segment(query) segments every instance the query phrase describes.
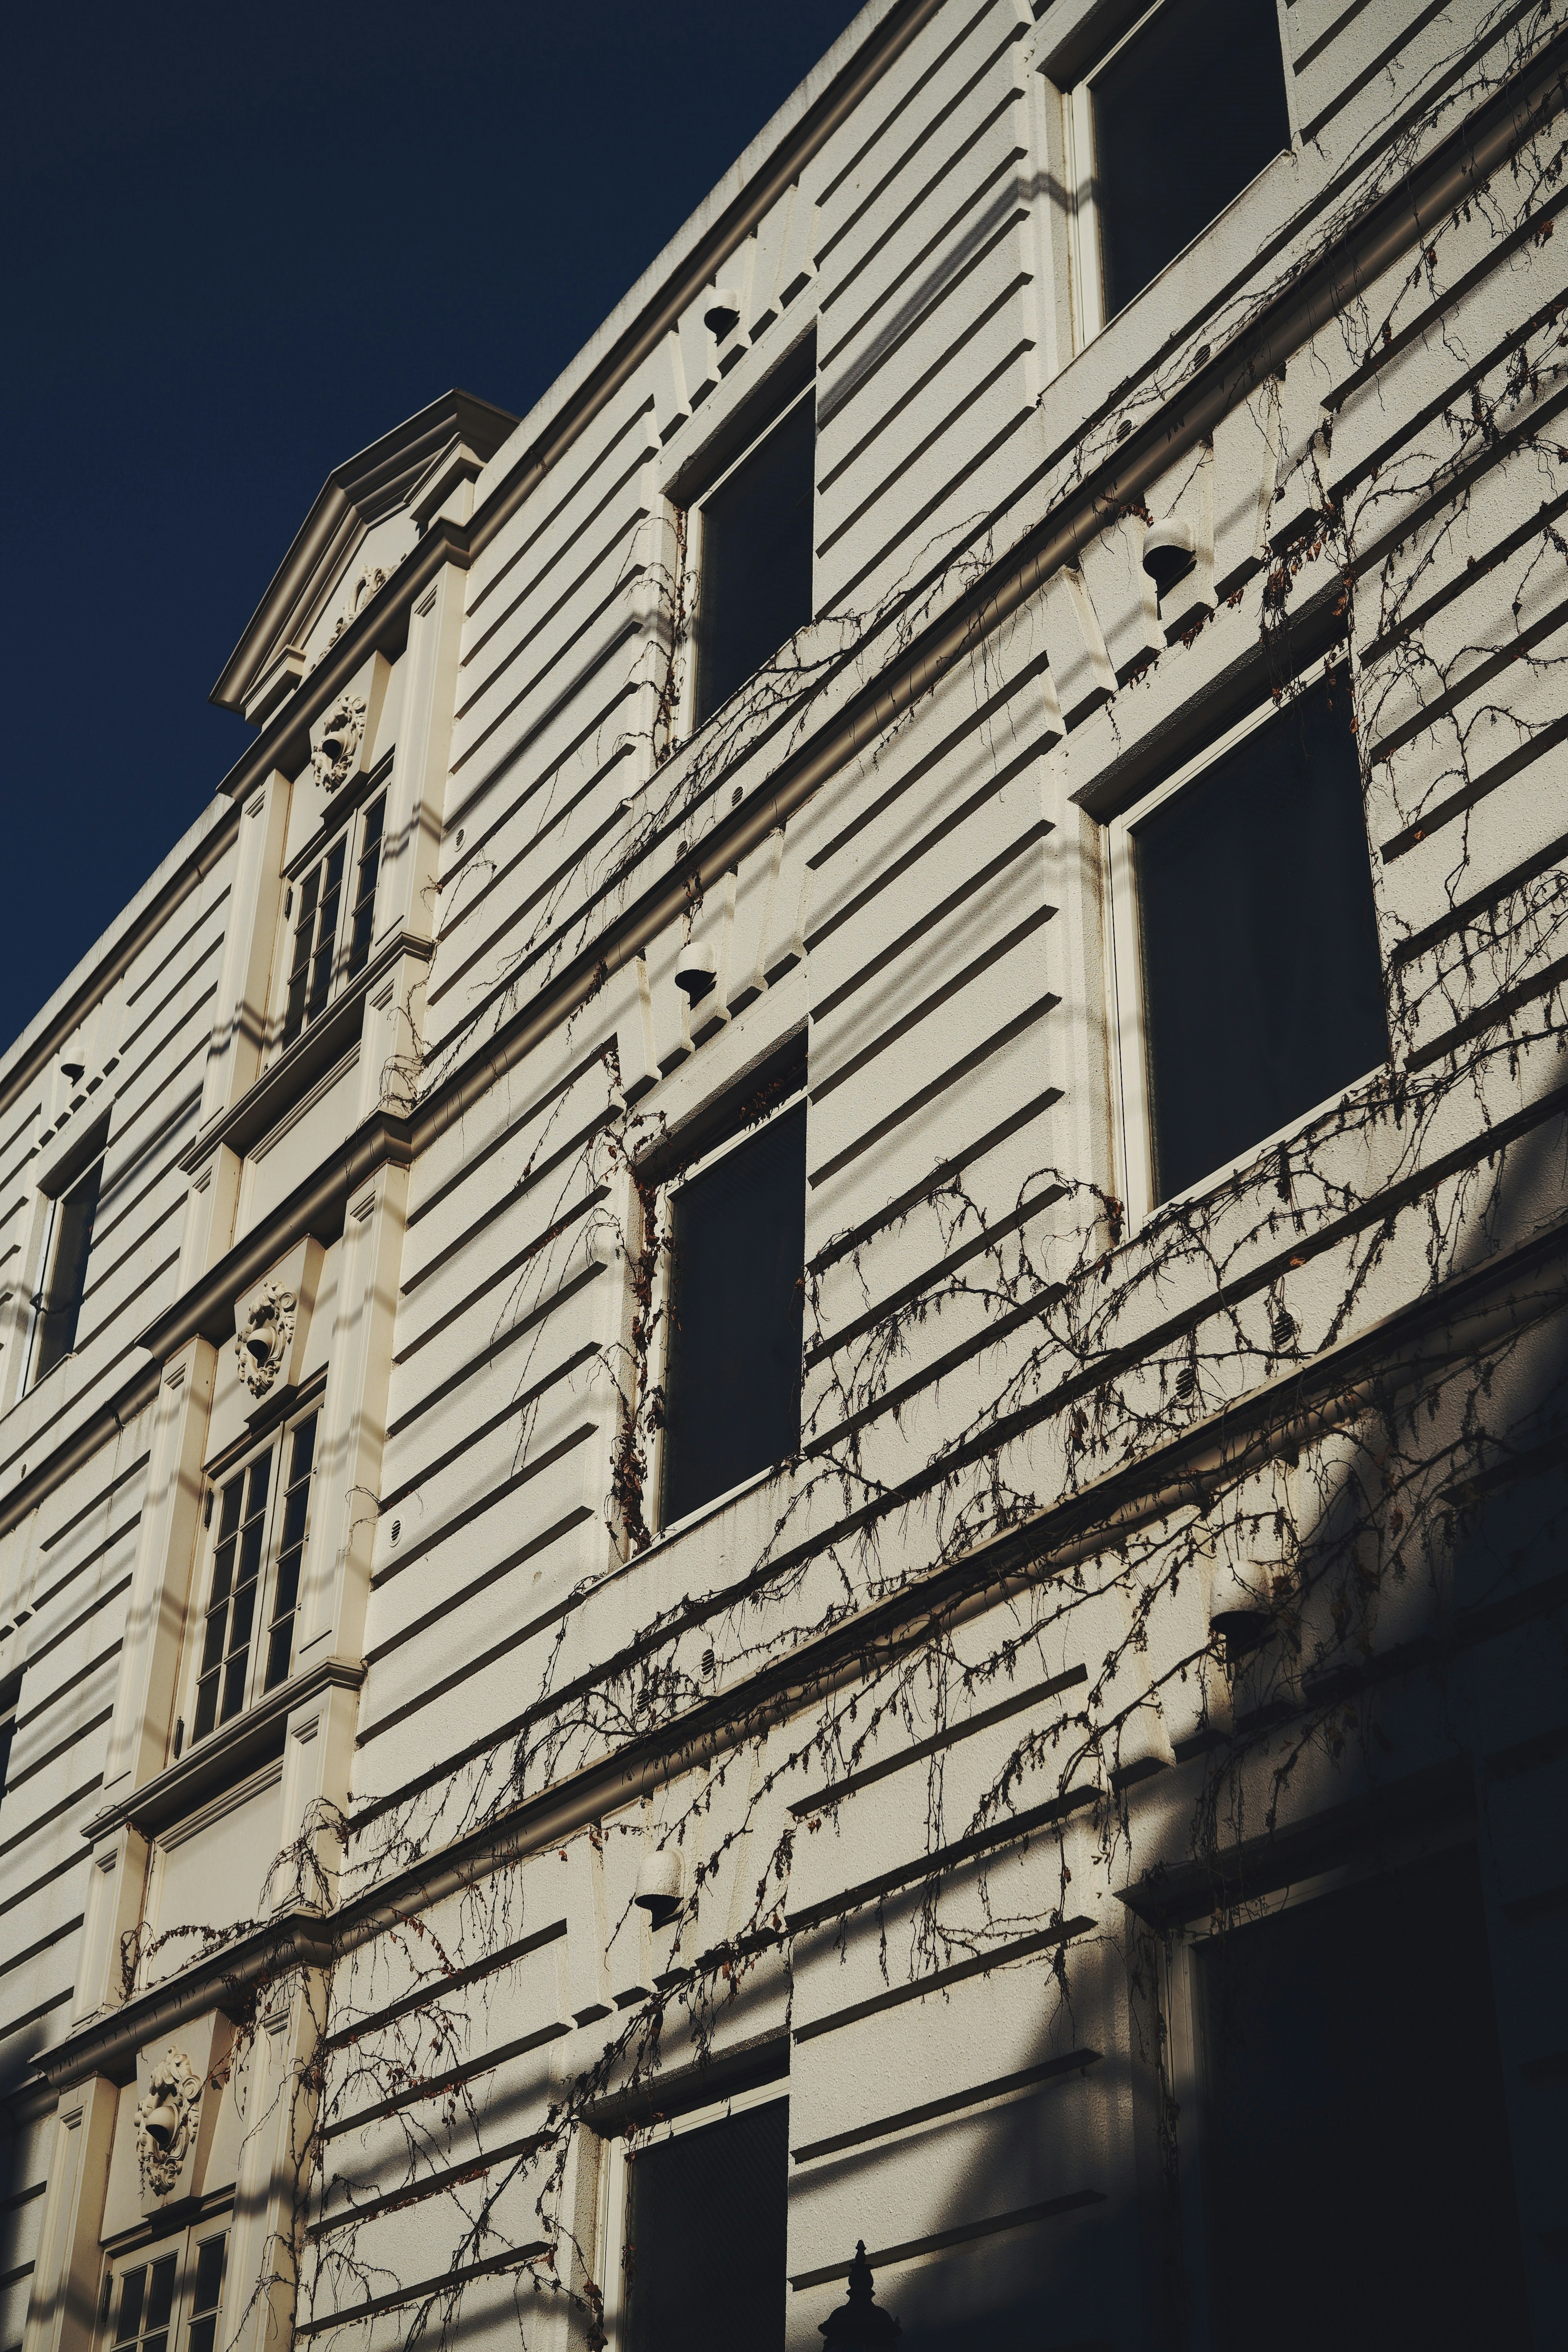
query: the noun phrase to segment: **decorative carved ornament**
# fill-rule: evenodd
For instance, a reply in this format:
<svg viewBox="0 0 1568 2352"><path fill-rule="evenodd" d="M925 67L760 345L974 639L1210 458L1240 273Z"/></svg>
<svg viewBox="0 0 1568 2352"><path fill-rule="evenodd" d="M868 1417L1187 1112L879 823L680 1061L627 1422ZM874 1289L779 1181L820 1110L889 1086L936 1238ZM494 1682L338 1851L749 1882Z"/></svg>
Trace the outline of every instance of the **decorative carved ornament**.
<svg viewBox="0 0 1568 2352"><path fill-rule="evenodd" d="M297 1297L269 1281L254 1300L236 1338L236 1351L241 1379L253 1396L263 1397L273 1385L288 1356L292 1342L298 1311Z"/></svg>
<svg viewBox="0 0 1568 2352"><path fill-rule="evenodd" d="M143 2182L161 2196L174 2189L195 2137L203 2084L187 2054L171 2045L164 2057L152 2067L148 2086L134 2111L134 2142Z"/></svg>
<svg viewBox="0 0 1568 2352"><path fill-rule="evenodd" d="M344 607L334 626L328 645L334 643L366 604L386 583L387 573L381 566L366 566L356 575Z"/></svg>
<svg viewBox="0 0 1568 2352"><path fill-rule="evenodd" d="M363 737L367 707L363 698L345 690L326 718L321 745L311 752L311 765L319 782L328 793L336 790L351 773Z"/></svg>

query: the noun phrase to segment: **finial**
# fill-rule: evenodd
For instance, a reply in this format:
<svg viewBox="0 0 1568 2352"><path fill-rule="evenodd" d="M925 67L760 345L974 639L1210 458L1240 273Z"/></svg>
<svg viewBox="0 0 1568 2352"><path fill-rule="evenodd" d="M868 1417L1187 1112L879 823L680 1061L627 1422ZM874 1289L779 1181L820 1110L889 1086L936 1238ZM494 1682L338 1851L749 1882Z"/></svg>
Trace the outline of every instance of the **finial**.
<svg viewBox="0 0 1568 2352"><path fill-rule="evenodd" d="M892 2352L901 2331L899 2321L874 2303L874 2279L863 2240L859 2240L847 2273L847 2298L818 2326L829 2352Z"/></svg>

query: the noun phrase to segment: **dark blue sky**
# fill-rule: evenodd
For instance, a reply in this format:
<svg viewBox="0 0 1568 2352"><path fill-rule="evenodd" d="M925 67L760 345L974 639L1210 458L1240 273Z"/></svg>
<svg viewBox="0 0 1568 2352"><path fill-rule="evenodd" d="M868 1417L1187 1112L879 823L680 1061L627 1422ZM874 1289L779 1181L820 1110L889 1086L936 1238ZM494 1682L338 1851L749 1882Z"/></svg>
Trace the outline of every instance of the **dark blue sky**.
<svg viewBox="0 0 1568 2352"><path fill-rule="evenodd" d="M83 8L58 0L11 19L0 108L0 173L10 331L0 383L12 472L5 584L5 839L10 854L0 1046L21 1029L192 821L249 737L242 720L208 706L206 695L329 468L454 383L522 415L857 11L850 0L658 0L656 5L405 5L400 0Z"/></svg>

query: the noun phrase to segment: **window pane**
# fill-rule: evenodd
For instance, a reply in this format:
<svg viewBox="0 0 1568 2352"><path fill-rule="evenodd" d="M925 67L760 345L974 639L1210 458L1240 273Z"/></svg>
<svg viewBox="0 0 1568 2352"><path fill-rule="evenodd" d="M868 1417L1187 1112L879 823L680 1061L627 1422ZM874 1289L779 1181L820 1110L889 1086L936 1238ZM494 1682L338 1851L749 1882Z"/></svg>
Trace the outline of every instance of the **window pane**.
<svg viewBox="0 0 1568 2352"><path fill-rule="evenodd" d="M1473 1850L1462 1849L1370 1884L1300 1906L1196 1948L1207 2095L1205 2149L1218 2343L1223 2352L1266 2344L1275 2352L1374 2352L1409 2344L1435 2352L1531 2340L1520 2284L1520 2244L1479 1872Z"/></svg>
<svg viewBox="0 0 1568 2352"><path fill-rule="evenodd" d="M317 1419L314 1415L295 1429L290 1444L289 1483L286 1492L264 1687L269 1690L287 1678L291 1661L292 1628L304 1543Z"/></svg>
<svg viewBox="0 0 1568 2352"><path fill-rule="evenodd" d="M1204 230L1290 141L1275 0L1170 0L1093 83L1093 103L1104 312L1111 319Z"/></svg>
<svg viewBox="0 0 1568 2352"><path fill-rule="evenodd" d="M696 723L700 723L812 618L812 533L815 450L815 398L807 394L700 508L700 579L697 622Z"/></svg>
<svg viewBox="0 0 1568 2352"><path fill-rule="evenodd" d="M224 2270L226 2235L219 2235L202 2242L198 2249L196 2275L192 2303L193 2313L199 2315L215 2312L218 2305Z"/></svg>
<svg viewBox="0 0 1568 2352"><path fill-rule="evenodd" d="M661 2143L630 2158L626 2264L629 2301L628 2352L781 2352L784 2338L787 2102L780 2100Z"/></svg>
<svg viewBox="0 0 1568 2352"><path fill-rule="evenodd" d="M805 1169L805 1108L802 1104L679 1191L674 1200L669 1369L667 1382L663 1516L667 1524L794 1452L799 1439Z"/></svg>
<svg viewBox="0 0 1568 2352"><path fill-rule="evenodd" d="M384 817L384 796L374 802L365 814L356 882L353 928L347 970L350 978L362 970L367 961L374 933L376 890Z"/></svg>
<svg viewBox="0 0 1568 2352"><path fill-rule="evenodd" d="M151 2270L144 2327L148 2332L166 2328L172 2309L175 2276L176 2256L171 2253L153 2263Z"/></svg>
<svg viewBox="0 0 1568 2352"><path fill-rule="evenodd" d="M114 2340L117 2345L133 2341L139 2334L146 2275L144 2266L124 2273L121 2280L119 2311Z"/></svg>
<svg viewBox="0 0 1568 2352"><path fill-rule="evenodd" d="M1357 757L1348 725L1348 688L1338 677L1258 730L1213 769L1161 806L1134 833L1157 1200L1184 1190L1331 1096L1387 1058L1388 1041Z"/></svg>
<svg viewBox="0 0 1568 2352"><path fill-rule="evenodd" d="M292 963L284 1028L284 1044L291 1042L303 1027L310 957L315 929L315 913L322 869L319 865L304 877L300 887Z"/></svg>
<svg viewBox="0 0 1568 2352"><path fill-rule="evenodd" d="M42 1379L74 1349L86 1280L89 1254L102 1172L101 1157L58 1199L54 1211L48 1268L40 1316L35 1380Z"/></svg>
<svg viewBox="0 0 1568 2352"><path fill-rule="evenodd" d="M326 857L314 949L303 1017L307 1024L316 1017L327 1001L330 992L335 951L342 875L346 851L346 837L335 844Z"/></svg>

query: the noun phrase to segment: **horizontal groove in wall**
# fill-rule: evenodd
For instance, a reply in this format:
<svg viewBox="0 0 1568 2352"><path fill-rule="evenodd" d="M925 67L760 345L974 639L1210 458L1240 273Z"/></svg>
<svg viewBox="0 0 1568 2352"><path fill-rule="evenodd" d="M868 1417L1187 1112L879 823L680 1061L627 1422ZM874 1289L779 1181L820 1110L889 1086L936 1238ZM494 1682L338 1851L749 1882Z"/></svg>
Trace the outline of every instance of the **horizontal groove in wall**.
<svg viewBox="0 0 1568 2352"><path fill-rule="evenodd" d="M0 2026L0 2042L69 2003L74 1996L74 1970L73 1982L34 2008Z"/></svg>
<svg viewBox="0 0 1568 2352"><path fill-rule="evenodd" d="M808 1265L807 1272L819 1276L859 1250L879 1234L903 1219L963 1175L966 1171L1043 1115L1061 1097L1059 1089L1052 1087L1021 1103L1012 1114L954 1155L938 1164L918 1182L854 1228L833 1237Z"/></svg>
<svg viewBox="0 0 1568 2352"><path fill-rule="evenodd" d="M487 1271L485 1278L393 1354L392 1361L400 1367L411 1361L438 1337L568 1234L607 1198L607 1189L600 1185L556 1216L546 1228L500 1265ZM563 1284L507 1329L506 1337L547 1318L569 1286ZM583 1276L572 1278L580 1284Z"/></svg>
<svg viewBox="0 0 1568 2352"><path fill-rule="evenodd" d="M992 13L993 0L982 0L982 5L968 17L942 48L935 52L923 68L913 73L902 96L880 115L867 139L825 184L818 202L825 213L842 184L891 133L910 108L977 28Z"/></svg>
<svg viewBox="0 0 1568 2352"><path fill-rule="evenodd" d="M1449 11L1450 0L1428 0L1428 5L1412 21L1408 23L1372 62L1334 89L1331 99L1310 122L1302 124L1300 135L1304 143L1316 142L1324 128L1349 104L1381 76L1386 74L1401 55L1426 27Z"/></svg>
<svg viewBox="0 0 1568 2352"><path fill-rule="evenodd" d="M1079 1687L1088 1682L1087 1669L1080 1664L1050 1679L1009 1695L1005 1699L874 1764L851 1773L843 1781L826 1787L790 1805L789 1810L797 1821L831 1809L864 1789L909 1766L923 1760L971 1736L991 1727L1068 1688Z"/></svg>
<svg viewBox="0 0 1568 2352"><path fill-rule="evenodd" d="M365 1652L365 1664L369 1667L458 1611L479 1593L573 1531L595 1515L591 1505L580 1504L550 1527L478 1575L403 1630ZM586 1431L578 1431L551 1453L552 1461L585 1441Z"/></svg>
<svg viewBox="0 0 1568 2352"><path fill-rule="evenodd" d="M36 1613L39 1613L71 1583L89 1568L97 1564L117 1547L137 1534L141 1524L142 1513L140 1507L132 1517L94 1549L71 1564L53 1583L36 1596L32 1604Z"/></svg>
<svg viewBox="0 0 1568 2352"><path fill-rule="evenodd" d="M454 716L460 722L557 616L573 596L584 589L592 579L620 552L624 560L625 543L648 517L648 509L640 505L615 529L615 533L566 586L554 602L498 656L494 667L474 682L466 699L458 704ZM618 575L611 589L581 625L567 631L562 646L534 671L531 682L537 682L605 609L622 583Z"/></svg>
<svg viewBox="0 0 1568 2352"><path fill-rule="evenodd" d="M1096 1921L1087 1916L1075 1916L1056 1927L995 1946L911 1982L888 1987L881 1992L793 2029L793 2039L796 2043L826 2035L863 2019L949 1990L953 1985L1005 1968L1055 1948L1095 1928Z"/></svg>
<svg viewBox="0 0 1568 2352"><path fill-rule="evenodd" d="M422 2302L447 2302L469 2283L531 2264L544 2258L553 2258L553 2248L548 2241L539 2240L470 2264L453 2267L417 2284L334 2311L321 2318L294 2318L293 2336L307 2338L323 2332L358 2326L384 2313Z"/></svg>
<svg viewBox="0 0 1568 2352"><path fill-rule="evenodd" d="M917 1855L787 1917L789 1931L797 1937L813 1931L831 1920L841 1921L848 1913L882 1901L887 1895L952 1872L1002 1846L1025 1842L1039 1830L1051 1827L1097 1801L1098 1790L1087 1787L1070 1790L1023 1812L1003 1817L955 1841Z"/></svg>
<svg viewBox="0 0 1568 2352"><path fill-rule="evenodd" d="M550 1297L500 1334L388 1425L387 1439L397 1437L482 1370L489 1368L513 1345L604 1273L606 1269L595 1262L552 1294ZM582 1362L593 1349L587 1347L551 1373L540 1388L529 1390L512 1402L524 1405L549 1385Z"/></svg>
<svg viewBox="0 0 1568 2352"><path fill-rule="evenodd" d="M646 432L630 463L605 488L597 504L588 510L562 542L527 579L516 594L474 638L463 654L459 667L465 669L504 625L539 591L584 535L635 478L640 470L657 457L657 445ZM626 430L629 432L648 414L651 404L637 413ZM505 574L499 573L483 593L487 596ZM572 497L588 484L586 478L574 488ZM478 604L470 608L469 618L478 608Z"/></svg>
<svg viewBox="0 0 1568 2352"><path fill-rule="evenodd" d="M1085 2189L876 2250L865 2258L875 2272L922 2255L936 2252L1107 2202L1103 2193ZM797 2291L843 2280L846 2273L841 2262L790 2277L792 2288ZM1053 2352L1071 2352L1071 2347L1053 2347Z"/></svg>
<svg viewBox="0 0 1568 2352"><path fill-rule="evenodd" d="M956 912L1047 835L1050 826L1040 819L1027 827L1018 837L966 878L842 982L812 1002L813 1023L821 1023L887 965L914 947L939 924ZM944 821L925 836L898 861L904 871L951 833L952 825ZM877 894L868 888L807 942L808 953ZM969 809L994 803L995 786L990 782L965 805Z"/></svg>
<svg viewBox="0 0 1568 2352"><path fill-rule="evenodd" d="M6 1794L10 1795L74 1746L108 1724L114 1710L110 1706L68 1734L52 1748L20 1769L7 1772Z"/></svg>
<svg viewBox="0 0 1568 2352"><path fill-rule="evenodd" d="M531 1120L542 1116L591 1071L605 1072L604 1046L595 1045L508 1123L492 1140L477 1150L464 1155L459 1166L410 1212L406 1225L413 1230L493 1158L495 1153L515 1139ZM405 1293L416 1287L430 1269L443 1262L445 1251L434 1258L404 1286Z"/></svg>
<svg viewBox="0 0 1568 2352"><path fill-rule="evenodd" d="M835 587L827 604L827 615L842 614L845 603L898 551L900 542L922 528L1021 432L1034 424L1036 413L1032 400L1027 400L1006 423L961 465L847 581ZM971 520L966 515L955 528L961 528Z"/></svg>
<svg viewBox="0 0 1568 2352"><path fill-rule="evenodd" d="M477 591L464 615L470 620L567 511L574 499L590 488L600 467L610 460L622 439L653 409L652 397L644 398L617 423L612 423L595 452L584 455L570 486ZM572 536L593 522L596 509L581 518Z"/></svg>
<svg viewBox="0 0 1568 2352"><path fill-rule="evenodd" d="M1373 764L1387 762L1403 748L1454 715L1458 709L1535 649L1539 645L1568 625L1568 604L1566 600L1517 635L1510 644L1500 649L1463 674L1458 682L1413 718L1374 742L1371 754Z"/></svg>
<svg viewBox="0 0 1568 2352"><path fill-rule="evenodd" d="M804 1368L806 1371L877 1331L890 1319L952 1280L977 1258L984 1256L1066 1195L1067 1187L1052 1183L1027 1199L1019 1207L983 1227L966 1244L949 1250L945 1255L841 1328L811 1343L804 1352Z"/></svg>
<svg viewBox="0 0 1568 2352"><path fill-rule="evenodd" d="M1568 715L1541 729L1515 750L1427 810L1421 818L1402 829L1384 844L1379 854L1385 866L1396 861L1525 771L1568 739Z"/></svg>
<svg viewBox="0 0 1568 2352"><path fill-rule="evenodd" d="M1035 1001L957 1062L893 1109L854 1141L810 1173L809 1181L814 1190L854 1162L1034 1026L1058 1003L1058 997L1048 992ZM1052 1103L1060 1098L1060 1089L1047 1089L1046 1099Z"/></svg>
<svg viewBox="0 0 1568 2352"><path fill-rule="evenodd" d="M26 1664L29 1672L99 1612L129 1591L132 1579L129 1572L121 1581L106 1589L72 1620L52 1635L49 1640L29 1654Z"/></svg>
<svg viewBox="0 0 1568 2352"><path fill-rule="evenodd" d="M535 2131L492 2149L476 2151L472 2157L427 2178L409 2182L399 2188L349 2206L345 2210L310 2222L306 2234L314 2241L351 2225L363 2225L484 2178L505 2164L521 2164L550 2144L550 2135Z"/></svg>
<svg viewBox="0 0 1568 2352"><path fill-rule="evenodd" d="M908 478L911 469L922 464L939 444L984 395L1033 349L1032 340L1026 339L1010 345L988 373L975 382L952 407L943 409L937 421L922 438L906 449L900 449L890 461L899 468L895 477L879 482L816 548L818 558L825 557Z"/></svg>
<svg viewBox="0 0 1568 2352"><path fill-rule="evenodd" d="M1443 914L1394 946L1390 961L1396 966L1409 962L1490 912L1503 900L1568 860L1568 835L1560 835L1536 854L1454 904Z"/></svg>
<svg viewBox="0 0 1568 2352"><path fill-rule="evenodd" d="M84 1843L27 1885L0 1902L0 1917L9 1913L48 1886L90 1860L90 1851Z"/></svg>
<svg viewBox="0 0 1568 2352"><path fill-rule="evenodd" d="M321 2138L330 2139L378 2122L414 2105L438 2098L574 2030L570 2021L552 2021L539 2029L478 2055L437 2075L412 2083L395 2095L347 2116L331 2120L322 2127Z"/></svg>
<svg viewBox="0 0 1568 2352"><path fill-rule="evenodd" d="M123 1646L123 1636L120 1637L81 1666L65 1681L56 1686L25 1715L19 1713L16 1718L16 1730L18 1734L37 1721L61 1701L117 1659Z"/></svg>
<svg viewBox="0 0 1568 2352"><path fill-rule="evenodd" d="M100 1772L72 1791L44 1813L37 1817L0 1843L0 1858L11 1852L39 1832L94 1796L103 1784Z"/></svg>
<svg viewBox="0 0 1568 2352"><path fill-rule="evenodd" d="M792 2149L793 2160L797 2164L808 2163L934 2121L1074 2074L1081 2075L1100 2060L1100 2052L1083 2047L1017 2072L975 2084L969 2087Z"/></svg>
<svg viewBox="0 0 1568 2352"><path fill-rule="evenodd" d="M489 1511L501 1504L592 1434L595 1424L590 1421L546 1452L527 1462L509 1478L488 1487L478 1498L438 1525L394 1562L378 1571L373 1587L379 1590L395 1575L401 1574Z"/></svg>
<svg viewBox="0 0 1568 2352"><path fill-rule="evenodd" d="M324 2039L322 2046L328 2053L352 2046L368 2034L384 2030L405 2015L427 2009L430 2005L510 1967L535 1951L566 1937L568 1921L562 1917L470 1965L418 1988L384 2008L331 2032Z"/></svg>
<svg viewBox="0 0 1568 2352"><path fill-rule="evenodd" d="M0 1962L0 1977L12 1972L80 1929L83 1924L83 1914L64 1922L24 1949L9 1953Z"/></svg>
<svg viewBox="0 0 1568 2352"><path fill-rule="evenodd" d="M564 1613L558 1602L550 1612L509 1632L488 1648L468 1657L460 1667L419 1691L415 1696L374 1721L356 1735L355 1748L362 1750L388 1731L477 1677L489 1667L543 1633ZM545 1465L532 1465L489 1500L500 1500ZM577 1442L592 1433L586 1429L579 1433Z"/></svg>
<svg viewBox="0 0 1568 2352"><path fill-rule="evenodd" d="M822 498L837 481L966 349L1001 310L1031 281L1026 274L1019 274L958 331L957 338L944 347L934 361L904 392L886 406L858 439L818 478L816 488L818 498Z"/></svg>
<svg viewBox="0 0 1568 2352"><path fill-rule="evenodd" d="M1413 1072L1426 1067L1497 1027L1509 1024L1515 1013L1568 983L1568 955L1542 968L1540 971L1501 993L1451 1027L1428 1041L1411 1054L1405 1066ZM1517 1041L1511 1038L1506 1041L1510 1050Z"/></svg>
<svg viewBox="0 0 1568 2352"><path fill-rule="evenodd" d="M813 1105L824 1100L867 1068L876 1059L908 1037L917 1026L944 1009L960 994L1038 932L1057 910L1043 904L984 950L906 1013L889 1022L864 1048L828 1071L810 1090Z"/></svg>
<svg viewBox="0 0 1568 2352"><path fill-rule="evenodd" d="M401 1286L400 1296L410 1297L434 1274L471 1245L476 1239L513 1208L516 1202L575 1154L584 1152L615 1115L607 1105L584 1126L574 1129L552 1153L542 1160L531 1158L510 1189L424 1264Z"/></svg>

